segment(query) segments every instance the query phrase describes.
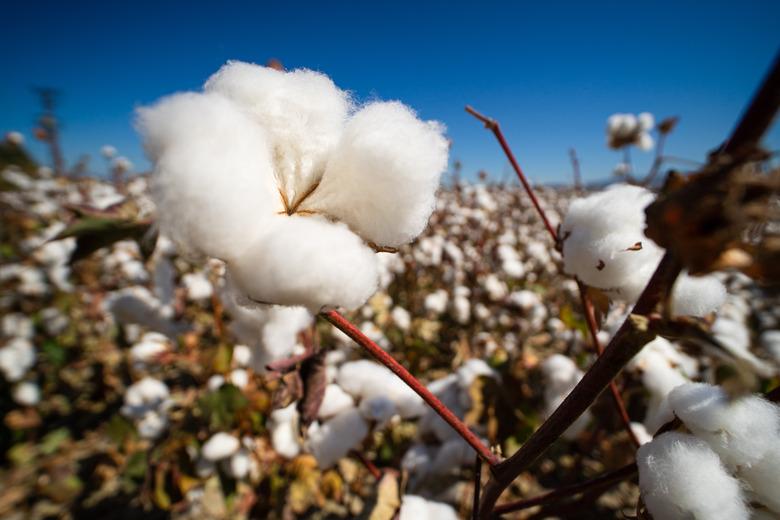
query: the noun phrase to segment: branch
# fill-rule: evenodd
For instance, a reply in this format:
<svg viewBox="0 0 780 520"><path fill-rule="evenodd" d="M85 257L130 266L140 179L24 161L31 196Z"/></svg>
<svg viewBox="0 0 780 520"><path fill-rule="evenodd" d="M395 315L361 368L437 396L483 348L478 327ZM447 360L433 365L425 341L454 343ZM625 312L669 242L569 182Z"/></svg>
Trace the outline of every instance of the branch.
<svg viewBox="0 0 780 520"><path fill-rule="evenodd" d="M497 506L493 512L496 516L525 509L540 505L547 505L570 497L574 495L603 488L609 487L619 482L632 478L638 471L636 463L632 463L628 465L585 482L561 487L551 491L529 499L525 499Z"/></svg>
<svg viewBox="0 0 780 520"><path fill-rule="evenodd" d="M394 373L415 392L476 451L479 456L493 468L499 463L498 457L490 451L475 434L424 385L396 360L370 339L338 312L332 310L320 313L321 317L343 332L364 349L378 361Z"/></svg>
<svg viewBox="0 0 780 520"><path fill-rule="evenodd" d="M532 188L528 182L513 153L505 139L497 120L489 118L478 112L470 106L466 106L465 110L479 120L483 122L486 128L492 131L505 153L523 186L544 223L547 230L553 239L557 244L557 233L551 225Z"/></svg>

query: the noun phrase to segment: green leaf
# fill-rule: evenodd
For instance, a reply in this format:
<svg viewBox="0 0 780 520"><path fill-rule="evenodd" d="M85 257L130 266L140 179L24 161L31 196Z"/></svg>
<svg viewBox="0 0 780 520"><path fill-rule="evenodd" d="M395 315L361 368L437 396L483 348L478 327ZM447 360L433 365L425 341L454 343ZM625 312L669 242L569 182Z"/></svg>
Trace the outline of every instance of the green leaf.
<svg viewBox="0 0 780 520"><path fill-rule="evenodd" d="M70 439L70 433L68 429L63 427L48 433L42 440L40 444L40 451L45 455L49 455L55 453L63 443Z"/></svg>
<svg viewBox="0 0 780 520"><path fill-rule="evenodd" d="M131 422L118 414L112 416L107 425L106 433L113 442L119 445L123 444L127 439L135 435L135 429Z"/></svg>
<svg viewBox="0 0 780 520"><path fill-rule="evenodd" d="M141 480L145 477L147 469L147 461L145 452L136 452L129 457L126 463L124 474L134 480Z"/></svg>
<svg viewBox="0 0 780 520"><path fill-rule="evenodd" d="M237 414L247 408L249 402L240 389L231 384L225 384L217 390L204 395L199 401L199 407L203 415L209 419L211 428L216 429L223 429L232 427L235 423Z"/></svg>
<svg viewBox="0 0 780 520"><path fill-rule="evenodd" d="M42 345L42 352L47 361L56 367L60 367L66 362L67 353L65 349L57 342L50 340L46 340Z"/></svg>

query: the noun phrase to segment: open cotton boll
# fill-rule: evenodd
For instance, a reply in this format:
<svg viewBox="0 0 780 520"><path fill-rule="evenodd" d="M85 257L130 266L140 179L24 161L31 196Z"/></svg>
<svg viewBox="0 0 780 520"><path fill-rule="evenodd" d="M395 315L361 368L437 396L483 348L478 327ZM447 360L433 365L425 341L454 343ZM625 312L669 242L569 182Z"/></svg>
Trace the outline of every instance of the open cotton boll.
<svg viewBox="0 0 780 520"><path fill-rule="evenodd" d="M169 350L169 341L167 337L158 333L151 332L143 335L140 341L131 347L129 352L129 356L132 362L139 368L143 368L143 366L151 362L161 354Z"/></svg>
<svg viewBox="0 0 780 520"><path fill-rule="evenodd" d="M231 456L240 450L240 442L238 438L230 434L223 432L218 432L208 439L202 447L202 455L206 460L215 461L221 460Z"/></svg>
<svg viewBox="0 0 780 520"><path fill-rule="evenodd" d="M580 381L584 374L569 358L559 354L554 354L540 364L540 368L544 376L546 385L544 390L545 406L545 416L549 417L557 408ZM588 411L578 418L562 435L566 440L573 440L586 428L590 420L590 412Z"/></svg>
<svg viewBox="0 0 780 520"><path fill-rule="evenodd" d="M233 349L232 356L232 362L241 367L246 367L250 365L252 358L251 350L248 346L244 345L235 345Z"/></svg>
<svg viewBox="0 0 780 520"><path fill-rule="evenodd" d="M8 342L0 350L0 371L8 381L12 382L19 381L35 362L36 358L36 353L32 344L25 338L18 337L12 339Z"/></svg>
<svg viewBox="0 0 780 520"><path fill-rule="evenodd" d="M639 126L642 130L646 132L652 130L655 125L655 119L652 113L646 112L638 114L637 119Z"/></svg>
<svg viewBox="0 0 780 520"><path fill-rule="evenodd" d="M170 405L170 392L166 384L159 380L149 377L145 377L127 388L124 398L124 404L121 410L124 415L133 418L140 418L150 410L166 410Z"/></svg>
<svg viewBox="0 0 780 520"><path fill-rule="evenodd" d="M429 312L436 315L442 314L446 309L448 301L448 294L446 290L442 289L438 289L438 290L425 296L424 308Z"/></svg>
<svg viewBox="0 0 780 520"><path fill-rule="evenodd" d="M763 377L771 377L777 373L777 368L766 361L759 358L749 350L751 345L750 331L744 321L724 316L719 316L712 325L711 330L713 336L732 357L736 359L738 367L745 368Z"/></svg>
<svg viewBox="0 0 780 520"><path fill-rule="evenodd" d="M715 276L709 276L695 277L684 274L677 279L672 290L671 311L674 316L692 316L701 317L718 310L725 301L727 294L726 289L722 282Z"/></svg>
<svg viewBox="0 0 780 520"><path fill-rule="evenodd" d="M168 420L166 416L154 410L151 410L145 414L136 422L137 431L142 438L151 439L155 439L161 435L168 426Z"/></svg>
<svg viewBox="0 0 780 520"><path fill-rule="evenodd" d="M359 360L346 363L340 367L336 382L344 390L356 398L361 399L369 399L378 395L384 396L391 400L396 406L400 415L404 418L409 418L421 415L425 409L422 399L399 378L387 368L377 363L367 360Z"/></svg>
<svg viewBox="0 0 780 520"><path fill-rule="evenodd" d="M145 149L153 162L152 189L160 230L185 250L227 260L237 258L251 242L247 238L282 209L281 197L276 186L266 132L234 103L219 94L183 93L164 98L153 106L139 109L137 126L143 137Z"/></svg>
<svg viewBox="0 0 780 520"><path fill-rule="evenodd" d="M448 475L458 470L463 466L474 464L474 451L462 438L458 437L446 441L440 446L435 455L431 464L430 473L434 475Z"/></svg>
<svg viewBox="0 0 780 520"><path fill-rule="evenodd" d="M286 458L293 458L299 454L301 448L298 433L298 426L299 414L297 410L297 403L295 402L284 408L275 410L271 413L268 427L270 432L272 446L277 453Z"/></svg>
<svg viewBox="0 0 780 520"><path fill-rule="evenodd" d="M228 459L224 460L224 466L228 474L232 477L239 480L245 478L250 472L253 462L250 451L245 448L241 448Z"/></svg>
<svg viewBox="0 0 780 520"><path fill-rule="evenodd" d="M370 421L374 421L378 427L382 427L388 421L396 414L396 407L394 402L390 399L382 395L376 395L366 399L362 399L358 407L364 418Z"/></svg>
<svg viewBox="0 0 780 520"><path fill-rule="evenodd" d="M674 432L668 432L657 437L652 441L640 447L637 452L637 462L639 473L639 484L644 502L654 518L669 520L687 520L692 518L698 520L747 520L751 517L738 481L727 472L717 455L705 442L691 435Z"/></svg>
<svg viewBox="0 0 780 520"><path fill-rule="evenodd" d="M360 236L381 246L396 247L411 241L424 229L435 205L435 193L441 174L447 167L448 144L443 135L444 129L440 123L420 121L409 108L399 102L376 102L363 107L347 123L341 138L330 159L320 185L303 207L324 212L345 222Z"/></svg>
<svg viewBox="0 0 780 520"><path fill-rule="evenodd" d="M776 513L780 514L780 495L777 491L777 486L780 481L780 440L774 436L771 449L764 455L760 461L748 468L741 468L739 475L749 486L753 496L760 502L770 508Z"/></svg>
<svg viewBox="0 0 780 520"><path fill-rule="evenodd" d="M368 425L358 409L352 408L344 411L320 425L318 429L310 429L309 438L306 444L308 449L317 459L319 467L323 469L330 467L360 443L368 433Z"/></svg>
<svg viewBox="0 0 780 520"><path fill-rule="evenodd" d="M399 516L399 520L457 520L458 516L454 508L447 504L440 502L430 501L419 496L411 495L403 495Z"/></svg>
<svg viewBox="0 0 780 520"><path fill-rule="evenodd" d="M391 312L391 317L395 325L400 329L404 331L408 331L411 326L411 317L408 311L402 307L396 305Z"/></svg>
<svg viewBox="0 0 780 520"><path fill-rule="evenodd" d="M41 394L39 387L35 383L29 382L21 382L14 387L12 397L18 403L25 406L33 406L39 403Z"/></svg>
<svg viewBox="0 0 780 520"><path fill-rule="evenodd" d="M290 217L277 219L273 230L254 242L239 259L228 263L228 270L233 281L240 290L254 301L284 305L301 305L316 313L324 306L341 306L351 310L364 303L378 287L378 268L374 252L343 224L332 223L320 217Z"/></svg>
<svg viewBox="0 0 780 520"><path fill-rule="evenodd" d="M690 383L674 389L669 396L670 403L675 413L695 435L704 440L719 454L726 464L732 468L749 467L760 462L766 453L780 448L780 407L758 396L743 396L730 401L722 388L702 383Z"/></svg>
<svg viewBox="0 0 780 520"><path fill-rule="evenodd" d="M203 272L185 274L182 278L182 282L187 292L188 299L195 301L205 300L211 297L213 292L212 283Z"/></svg>
<svg viewBox="0 0 780 520"><path fill-rule="evenodd" d="M351 104L347 93L337 88L326 75L310 70L279 71L272 68L231 60L207 81L204 88L208 92L217 92L229 98L251 114L252 119L266 130L270 146L274 151L274 165L279 183L290 202L319 180L325 170L329 152L337 143Z"/></svg>
<svg viewBox="0 0 780 520"><path fill-rule="evenodd" d="M355 407L354 399L336 384L331 383L326 386L324 396L318 412L318 419L326 419L338 414L344 410Z"/></svg>

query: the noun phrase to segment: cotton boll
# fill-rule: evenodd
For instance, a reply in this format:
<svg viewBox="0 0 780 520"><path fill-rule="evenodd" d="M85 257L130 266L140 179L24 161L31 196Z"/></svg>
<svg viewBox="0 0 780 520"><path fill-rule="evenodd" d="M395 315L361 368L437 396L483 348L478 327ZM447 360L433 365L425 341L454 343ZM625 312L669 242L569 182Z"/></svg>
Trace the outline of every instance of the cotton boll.
<svg viewBox="0 0 780 520"><path fill-rule="evenodd" d="M35 383L29 382L23 382L16 385L13 390L13 399L18 403L25 406L33 406L39 403L41 394L39 388Z"/></svg>
<svg viewBox="0 0 780 520"><path fill-rule="evenodd" d="M104 158L108 159L112 159L117 153L117 149L113 146L109 145L104 145L101 149L101 154Z"/></svg>
<svg viewBox="0 0 780 520"><path fill-rule="evenodd" d="M315 314L324 306L342 306L351 310L364 303L378 287L378 269L374 252L362 243L359 238L343 225L332 223L320 217L291 217L278 219L272 231L253 243L239 259L228 263L228 270L233 281L248 297L255 301L284 305L302 305Z"/></svg>
<svg viewBox="0 0 780 520"><path fill-rule="evenodd" d="M184 93L165 98L156 104L138 111L138 127L143 137L146 150L153 162L152 193L158 212L160 230L186 250L227 260L237 258L249 244L247 234L267 222L283 207L275 182L266 132L231 101L217 94Z"/></svg>
<svg viewBox="0 0 780 520"><path fill-rule="evenodd" d="M669 396L670 403L675 413L693 433L707 442L721 457L727 465L733 468L749 467L760 462L767 452L780 449L780 407L758 396L744 396L730 401L721 388L701 383L691 383L676 388Z"/></svg>
<svg viewBox="0 0 780 520"><path fill-rule="evenodd" d="M391 317L395 325L400 329L404 331L408 331L411 325L411 317L408 311L402 307L396 306L391 312Z"/></svg>
<svg viewBox="0 0 780 520"><path fill-rule="evenodd" d="M736 359L738 366L748 369L763 377L771 377L777 373L777 368L765 361L759 358L749 350L751 343L750 332L743 321L734 319L725 316L717 318L713 324L711 330L713 336L728 353Z"/></svg>
<svg viewBox="0 0 780 520"><path fill-rule="evenodd" d="M539 365L545 378L546 385L544 390L545 404L545 416L549 417L583 377L584 373L568 358L559 354L553 354ZM568 440L573 440L586 428L590 419L590 412L586 412L577 419L566 431L562 436Z"/></svg>
<svg viewBox="0 0 780 520"><path fill-rule="evenodd" d="M464 440L458 437L449 440L443 443L437 451L430 468L430 473L434 475L448 475L458 470L464 466L473 464L475 459L473 450Z"/></svg>
<svg viewBox="0 0 780 520"><path fill-rule="evenodd" d="M228 377L229 381L238 388L243 389L249 384L250 378L249 373L244 369L239 368L231 371Z"/></svg>
<svg viewBox="0 0 780 520"><path fill-rule="evenodd" d="M32 320L23 314L19 313L9 313L2 317L2 324L0 328L4 337L15 337L19 338L32 339L34 333L34 329Z"/></svg>
<svg viewBox="0 0 780 520"><path fill-rule="evenodd" d="M286 72L243 62L230 61L207 81L204 88L208 92L217 92L228 97L250 113L254 121L266 129L271 148L274 152L274 165L279 183L291 203L308 188L319 180L325 170L329 152L336 144L351 105L347 93L337 88L326 75L310 70L302 69Z"/></svg>
<svg viewBox="0 0 780 520"><path fill-rule="evenodd" d="M448 301L448 294L444 289L440 289L432 293L426 295L424 302L425 309L429 312L436 315L442 314L446 309Z"/></svg>
<svg viewBox="0 0 780 520"><path fill-rule="evenodd" d="M5 138L7 142L13 145L18 146L22 146L24 143L24 135L17 131L10 131L5 134Z"/></svg>
<svg viewBox="0 0 780 520"><path fill-rule="evenodd" d="M249 473L253 463L250 452L245 448L241 448L228 459L224 460L224 465L227 472L231 477L239 480L245 478Z"/></svg>
<svg viewBox="0 0 780 520"><path fill-rule="evenodd" d="M137 419L143 417L149 410L163 410L169 407L170 403L170 393L167 385L163 382L150 377L145 377L127 388L124 398L124 404L120 411L126 416Z"/></svg>
<svg viewBox="0 0 780 520"><path fill-rule="evenodd" d="M471 314L471 306L470 302L466 296L456 295L453 301L453 310L455 318L458 323L465 324L470 320Z"/></svg>
<svg viewBox="0 0 780 520"><path fill-rule="evenodd" d="M222 387L225 383L225 378L221 375L217 374L210 377L207 382L207 388L211 391L215 391Z"/></svg>
<svg viewBox="0 0 780 520"><path fill-rule="evenodd" d="M163 433L168 426L168 420L166 416L153 410L151 410L146 413L137 421L136 425L138 433L142 438L149 439L156 439Z"/></svg>
<svg viewBox="0 0 780 520"><path fill-rule="evenodd" d="M644 502L654 518L673 520L677 519L738 520L751 518L741 491L739 482L726 471L717 455L702 441L693 436L669 431L657 437L651 442L640 447L637 452L637 461L639 472L639 483Z"/></svg>
<svg viewBox="0 0 780 520"><path fill-rule="evenodd" d="M233 349L232 360L237 366L242 367L246 367L250 365L252 358L251 350L248 346L244 345L235 345Z"/></svg>
<svg viewBox="0 0 780 520"><path fill-rule="evenodd" d="M35 350L33 346L27 339L21 338L15 338L7 342L4 347L0 348L0 369L7 380L12 382L19 381L35 362L36 358Z"/></svg>
<svg viewBox="0 0 780 520"><path fill-rule="evenodd" d="M761 460L750 467L741 468L739 475L749 486L753 496L760 502L776 513L780 513L780 496L777 492L777 483L780 482L780 442L776 436L772 440L772 446L768 452L764 454Z"/></svg>
<svg viewBox="0 0 780 520"><path fill-rule="evenodd" d="M438 123L420 121L409 108L399 102L376 102L365 106L348 121L338 145L334 150L318 189L303 207L324 212L345 222L363 238L383 246L396 247L411 241L424 229L435 204L435 192L441 174L447 167L448 144L443 135L443 126Z"/></svg>
<svg viewBox="0 0 780 520"><path fill-rule="evenodd" d="M187 297L192 301L200 301L205 300L211 297L213 292L213 288L211 283L207 276L202 273L187 273L182 278L182 282L187 292Z"/></svg>
<svg viewBox="0 0 780 520"><path fill-rule="evenodd" d="M230 457L240 449L240 442L238 438L230 434L224 432L220 432L213 435L202 447L202 455L206 460L213 461L218 461Z"/></svg>
<svg viewBox="0 0 780 520"><path fill-rule="evenodd" d="M318 419L327 419L347 409L354 407L354 401L352 397L343 390L336 384L331 384L326 385L324 396L318 412Z"/></svg>
<svg viewBox="0 0 780 520"><path fill-rule="evenodd" d="M717 310L725 301L727 294L725 286L714 276L693 277L683 273L676 282L672 291L671 308L672 314L676 316L691 316L702 317Z"/></svg>
<svg viewBox="0 0 780 520"><path fill-rule="evenodd" d="M353 408L344 411L320 425L318 429L309 432L310 436L307 442L307 448L317 459L319 467L323 469L330 467L360 443L368 433L368 427L359 410Z"/></svg>
<svg viewBox="0 0 780 520"><path fill-rule="evenodd" d="M343 364L340 368L337 378L337 384L344 390L356 398L361 399L368 399L380 395L385 396L395 403L399 414L404 418L409 418L421 415L425 409L422 399L399 378L388 369L380 364L366 360L360 360Z"/></svg>
<svg viewBox="0 0 780 520"><path fill-rule="evenodd" d="M505 283L500 280L495 274L490 274L484 278L483 285L488 294L488 297L493 301L498 301L503 299L507 296L508 289Z"/></svg>
<svg viewBox="0 0 780 520"><path fill-rule="evenodd" d="M653 137L646 133L641 133L636 144L639 149L643 151L649 151L653 149L655 143Z"/></svg>
<svg viewBox="0 0 780 520"><path fill-rule="evenodd" d="M642 130L646 132L652 130L655 125L655 120L653 114L646 112L638 114L637 119L639 126Z"/></svg>
<svg viewBox="0 0 780 520"><path fill-rule="evenodd" d="M359 409L365 419L376 422L380 428L396 414L396 407L394 402L390 399L382 395L376 395L360 401Z"/></svg>
<svg viewBox="0 0 780 520"><path fill-rule="evenodd" d="M270 432L272 445L275 451L284 457L289 459L293 458L299 454L301 449L297 431L299 416L297 409L297 403L293 403L284 408L275 410L271 413L268 427Z"/></svg>
<svg viewBox="0 0 780 520"><path fill-rule="evenodd" d="M456 512L450 505L440 502L429 501L419 496L411 495L403 495L402 502L399 514L399 520L457 520L458 516Z"/></svg>

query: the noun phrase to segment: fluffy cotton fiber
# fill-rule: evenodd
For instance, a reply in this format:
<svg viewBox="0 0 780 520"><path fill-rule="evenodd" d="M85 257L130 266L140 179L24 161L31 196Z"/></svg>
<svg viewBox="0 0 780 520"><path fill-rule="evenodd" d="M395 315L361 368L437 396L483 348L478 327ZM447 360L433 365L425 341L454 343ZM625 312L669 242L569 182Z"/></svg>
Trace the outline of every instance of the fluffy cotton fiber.
<svg viewBox="0 0 780 520"><path fill-rule="evenodd" d="M367 245L397 246L412 240L422 231L434 206L434 192L447 162L447 144L440 124L419 121L411 110L399 103L374 103L354 112L348 95L322 74L306 70L288 72L232 61L210 78L203 93L177 94L139 111L138 126L154 165L153 184L161 230L189 251L225 260L238 288L255 301L286 305L302 305L317 313L323 306L359 307L378 286L377 258Z"/></svg>
<svg viewBox="0 0 780 520"><path fill-rule="evenodd" d="M329 468L360 443L368 433L368 425L359 410L352 408L344 411L317 427L310 428L307 443L307 447L316 458L320 468Z"/></svg>
<svg viewBox="0 0 780 520"><path fill-rule="evenodd" d="M654 518L668 520L688 520L692 518L698 520L748 520L750 516L738 481L727 472L717 455L705 442L691 435L674 432L668 432L657 437L652 441L640 447L637 452L637 463L639 471L639 483L644 502Z"/></svg>

